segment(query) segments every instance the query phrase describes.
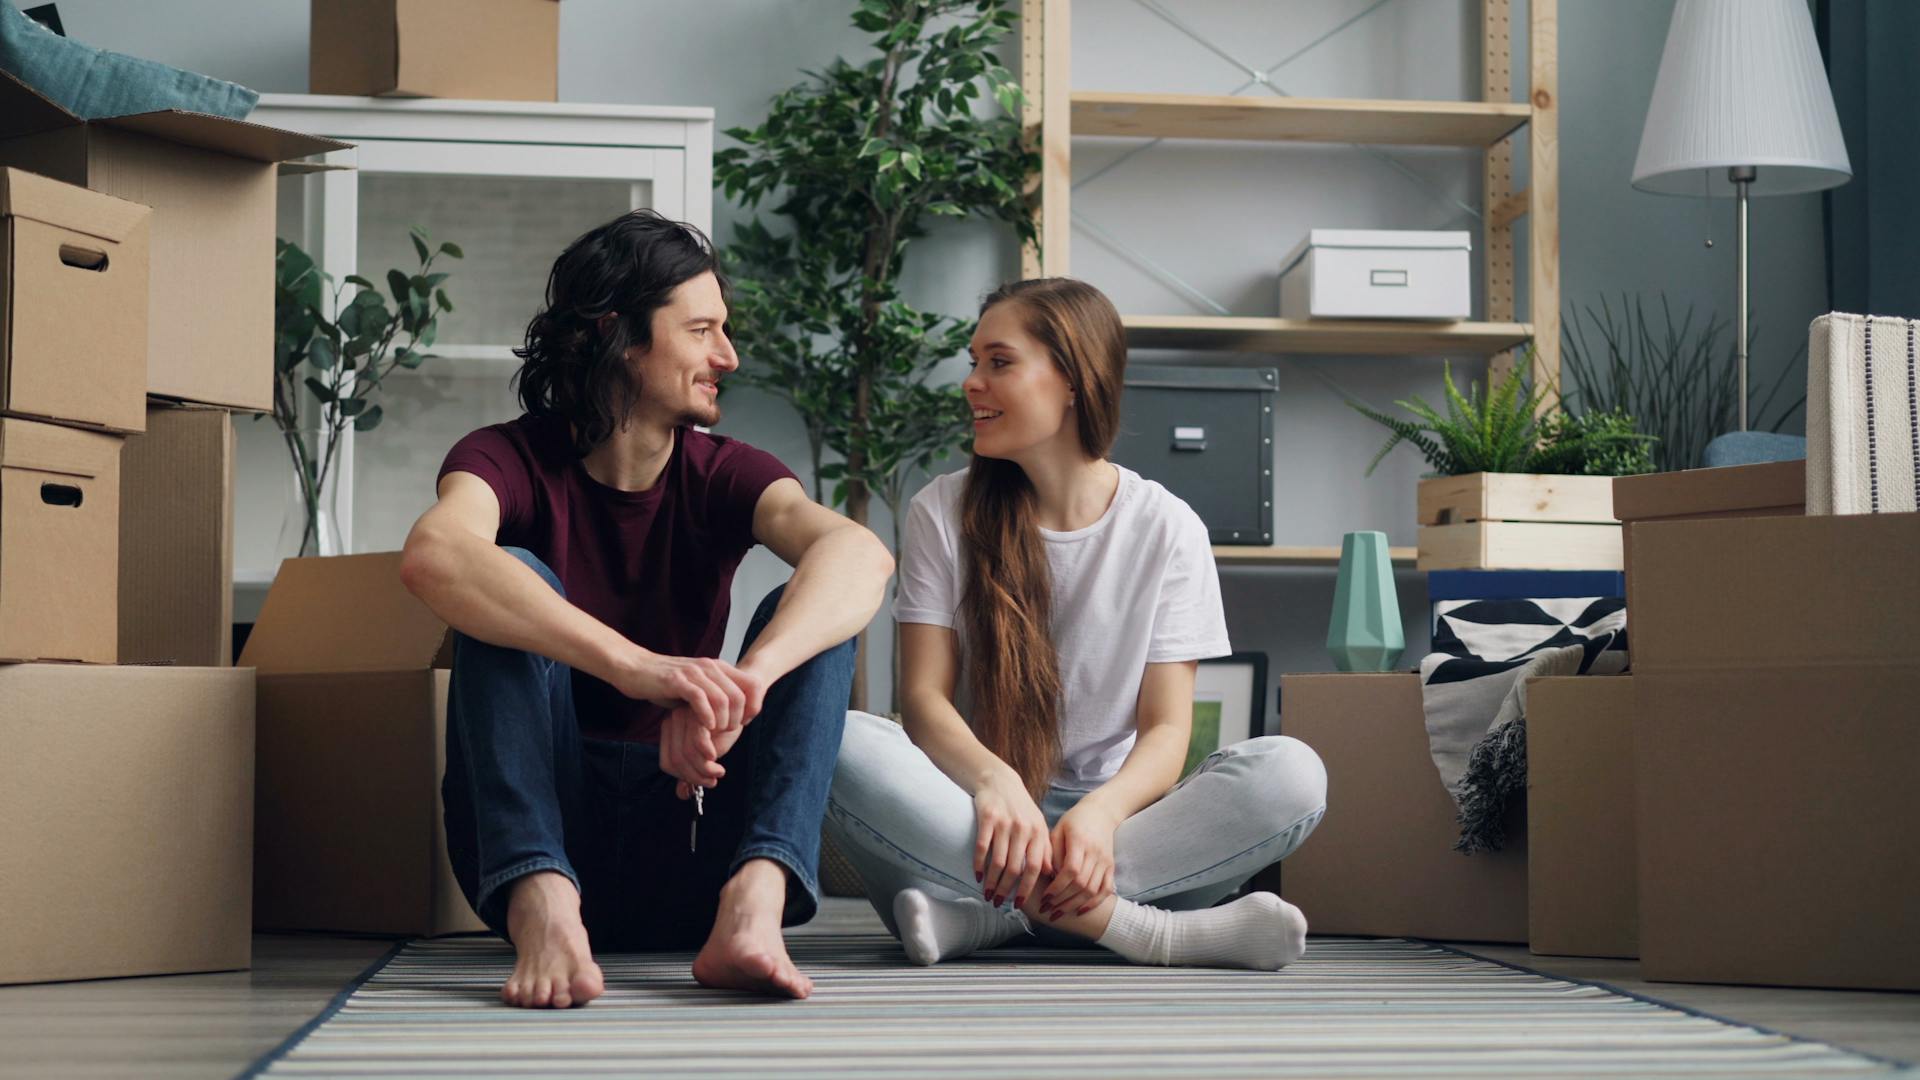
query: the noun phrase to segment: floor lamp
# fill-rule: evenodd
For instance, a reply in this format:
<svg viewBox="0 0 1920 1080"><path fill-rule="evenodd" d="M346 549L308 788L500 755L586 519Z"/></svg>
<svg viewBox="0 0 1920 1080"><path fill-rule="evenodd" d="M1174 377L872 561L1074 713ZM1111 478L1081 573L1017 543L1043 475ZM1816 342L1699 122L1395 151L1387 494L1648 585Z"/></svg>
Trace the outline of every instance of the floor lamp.
<svg viewBox="0 0 1920 1080"><path fill-rule="evenodd" d="M1738 304L1736 330L1740 431L1748 429L1748 196L1810 193L1839 185L1851 178L1851 168L1806 0L1678 0L1672 17L1632 176L1633 187L1656 194L1737 197L1736 258L1738 265Z"/></svg>

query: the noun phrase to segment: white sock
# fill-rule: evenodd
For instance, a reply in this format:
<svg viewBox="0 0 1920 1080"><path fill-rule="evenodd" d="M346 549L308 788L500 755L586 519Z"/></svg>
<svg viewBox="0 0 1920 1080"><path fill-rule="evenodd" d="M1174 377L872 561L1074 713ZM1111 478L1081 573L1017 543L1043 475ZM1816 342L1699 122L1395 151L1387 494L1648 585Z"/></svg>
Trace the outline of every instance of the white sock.
<svg viewBox="0 0 1920 1080"><path fill-rule="evenodd" d="M1255 892L1223 906L1196 911L1169 911L1117 898L1109 925L1097 942L1135 963L1169 966L1223 967L1276 970L1299 959L1304 951L1307 923L1302 911L1269 892Z"/></svg>
<svg viewBox="0 0 1920 1080"><path fill-rule="evenodd" d="M1002 944L1018 933L1031 932L1025 916L1014 909L999 910L980 899L965 898L953 900L937 899L918 889L906 889L895 895L893 909L900 939L910 960L915 964L925 966Z"/></svg>

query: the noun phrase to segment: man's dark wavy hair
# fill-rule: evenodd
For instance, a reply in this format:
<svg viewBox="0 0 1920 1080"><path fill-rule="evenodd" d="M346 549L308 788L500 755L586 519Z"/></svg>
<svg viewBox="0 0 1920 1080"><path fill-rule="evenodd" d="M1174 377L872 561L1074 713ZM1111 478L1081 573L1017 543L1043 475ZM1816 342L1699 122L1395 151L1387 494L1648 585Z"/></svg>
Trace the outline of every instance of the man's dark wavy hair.
<svg viewBox="0 0 1920 1080"><path fill-rule="evenodd" d="M543 310L528 323L524 347L513 350L523 363L513 378L522 407L529 415L562 417L571 423L575 450L583 456L611 436L632 411L640 389L623 357L629 348L651 344L651 319L677 286L703 273L714 273L724 293L729 288L707 237L695 226L670 220L652 210L641 208L579 236L557 259L549 276ZM601 321L609 312L617 316L602 330Z"/></svg>

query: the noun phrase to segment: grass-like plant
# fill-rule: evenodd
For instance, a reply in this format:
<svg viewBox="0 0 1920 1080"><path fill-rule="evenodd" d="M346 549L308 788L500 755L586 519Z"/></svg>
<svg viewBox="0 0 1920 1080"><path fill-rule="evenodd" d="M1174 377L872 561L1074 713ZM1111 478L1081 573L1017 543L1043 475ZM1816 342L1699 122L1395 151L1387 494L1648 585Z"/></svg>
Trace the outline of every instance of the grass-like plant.
<svg viewBox="0 0 1920 1080"><path fill-rule="evenodd" d="M1543 415L1540 407L1554 391L1550 386L1527 387L1520 373L1532 367L1531 353L1483 397L1480 383L1470 382L1464 395L1451 377L1450 363L1444 368L1445 414L1416 397L1395 402L1413 417L1394 416L1349 399L1350 407L1387 428L1392 434L1366 468L1369 477L1392 450L1405 441L1420 450L1437 475L1460 475L1478 472L1619 475L1652 471L1650 448L1657 440L1636 430L1632 416L1613 409L1573 417L1554 410Z"/></svg>
<svg viewBox="0 0 1920 1080"><path fill-rule="evenodd" d="M1660 440L1653 449L1654 464L1662 471L1700 468L1708 441L1737 427L1739 393L1736 367L1728 337L1732 326L1709 313L1702 319L1691 306L1678 318L1664 294L1660 295L1658 319L1639 296L1622 295L1617 304L1602 295L1599 305L1569 310L1563 322L1562 366L1568 407L1588 412L1607 410L1629 413ZM1748 387L1752 429L1778 432L1805 403L1804 339L1765 391L1757 382ZM1782 393L1796 376L1801 393L1791 401Z"/></svg>

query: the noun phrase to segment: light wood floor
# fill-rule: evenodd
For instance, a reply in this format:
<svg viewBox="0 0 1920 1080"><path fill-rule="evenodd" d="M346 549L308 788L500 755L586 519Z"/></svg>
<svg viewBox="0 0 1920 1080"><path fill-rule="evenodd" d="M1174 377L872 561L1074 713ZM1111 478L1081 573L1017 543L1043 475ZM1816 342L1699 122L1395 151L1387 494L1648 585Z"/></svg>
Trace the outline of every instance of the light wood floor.
<svg viewBox="0 0 1920 1080"><path fill-rule="evenodd" d="M391 942L338 937L257 934L253 971L0 988L0 1077L45 1080L72 1078L224 1078L233 1076L312 1018L347 982L390 948ZM1649 983L1638 978L1638 964L1628 961L1533 957L1522 947L1472 946L1470 952L1568 978L1595 981L1723 1017L1902 1061L1920 1061L1920 995ZM829 900L822 918L801 932L878 930L878 923L862 901Z"/></svg>

